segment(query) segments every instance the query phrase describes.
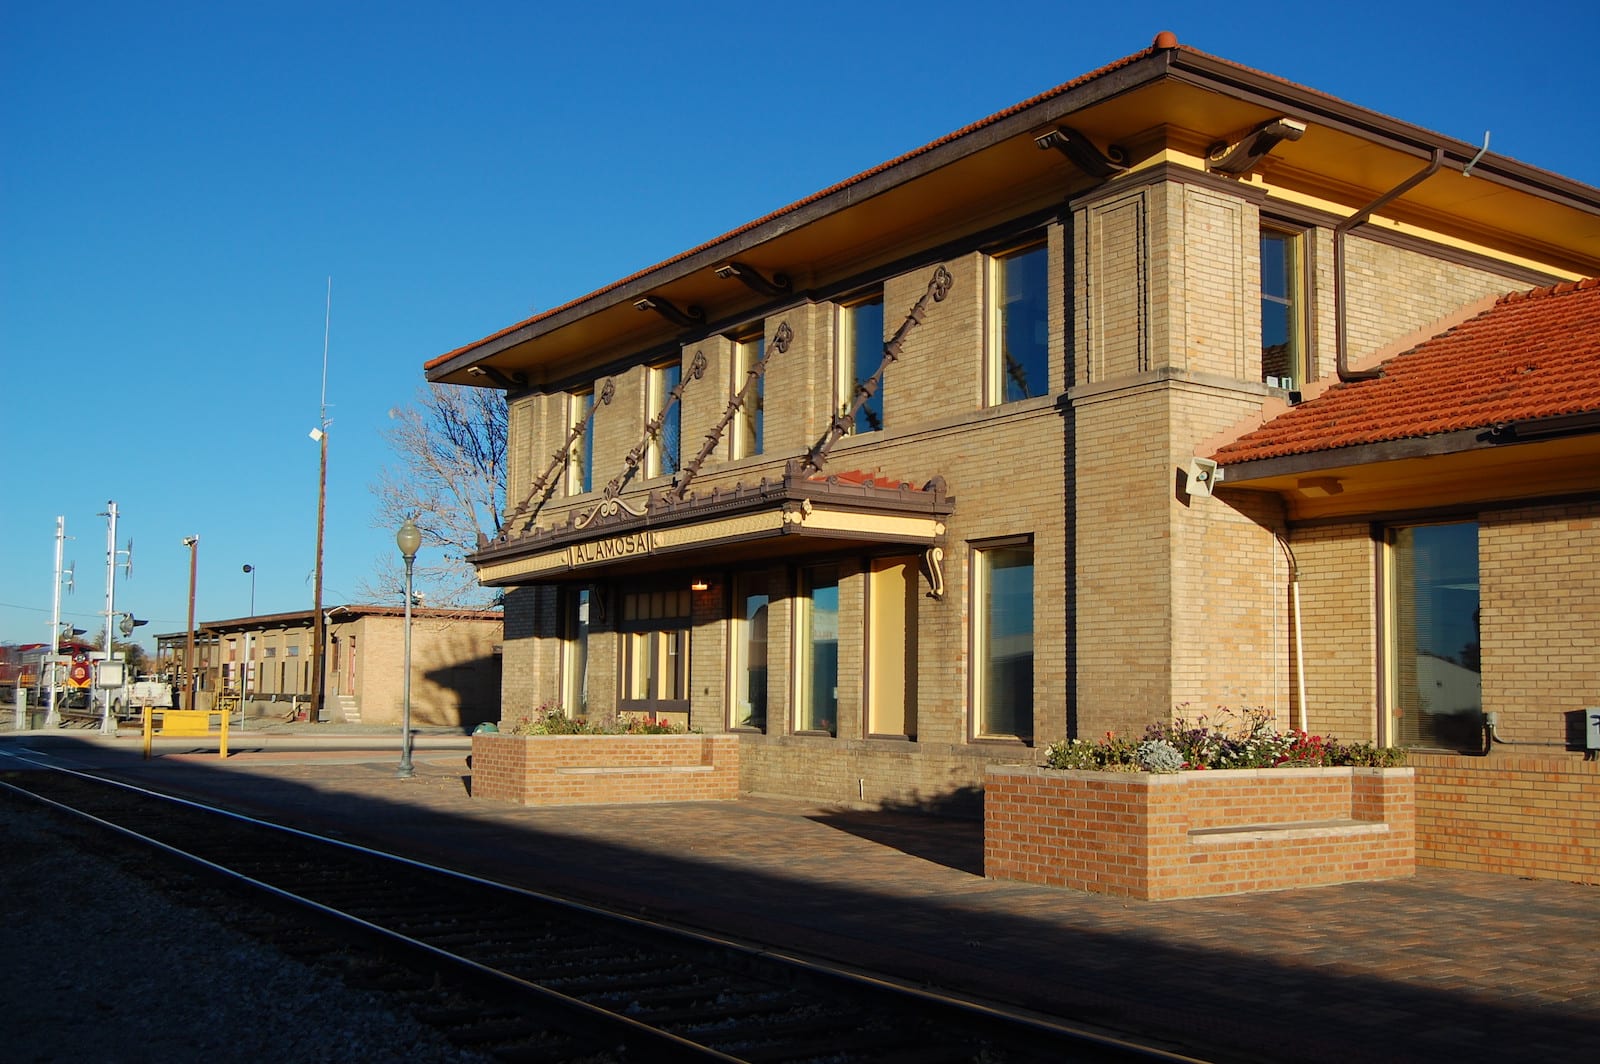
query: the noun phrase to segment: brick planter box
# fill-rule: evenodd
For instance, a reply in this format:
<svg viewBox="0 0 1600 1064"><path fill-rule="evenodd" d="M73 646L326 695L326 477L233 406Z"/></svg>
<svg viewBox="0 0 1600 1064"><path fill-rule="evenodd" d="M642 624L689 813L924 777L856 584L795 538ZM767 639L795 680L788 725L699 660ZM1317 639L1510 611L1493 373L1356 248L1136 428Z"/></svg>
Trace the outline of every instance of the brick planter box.
<svg viewBox="0 0 1600 1064"><path fill-rule="evenodd" d="M984 828L986 876L1151 900L1164 900L1402 877L1415 872L1415 805L1413 769L1320 768L1209 771L1156 774L1048 770L1029 766L990 766L986 773Z"/></svg>
<svg viewBox="0 0 1600 1064"><path fill-rule="evenodd" d="M725 800L737 798L739 779L739 739L733 735L587 735L523 736L480 734L472 736L471 796L534 805L605 804Z"/></svg>

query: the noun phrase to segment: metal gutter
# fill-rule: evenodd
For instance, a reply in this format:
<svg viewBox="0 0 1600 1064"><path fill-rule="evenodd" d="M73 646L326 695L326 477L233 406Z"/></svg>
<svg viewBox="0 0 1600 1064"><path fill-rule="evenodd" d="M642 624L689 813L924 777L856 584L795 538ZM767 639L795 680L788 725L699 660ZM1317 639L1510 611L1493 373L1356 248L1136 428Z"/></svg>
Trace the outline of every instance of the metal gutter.
<svg viewBox="0 0 1600 1064"><path fill-rule="evenodd" d="M1333 230L1334 258L1334 295L1336 322L1336 369L1339 380L1343 382L1373 379L1381 375L1381 366L1359 371L1351 370L1348 365L1347 306L1345 287L1345 237L1349 231L1366 220L1372 213L1423 182L1439 170L1444 157L1444 148L1434 147L1429 165L1338 224Z"/></svg>

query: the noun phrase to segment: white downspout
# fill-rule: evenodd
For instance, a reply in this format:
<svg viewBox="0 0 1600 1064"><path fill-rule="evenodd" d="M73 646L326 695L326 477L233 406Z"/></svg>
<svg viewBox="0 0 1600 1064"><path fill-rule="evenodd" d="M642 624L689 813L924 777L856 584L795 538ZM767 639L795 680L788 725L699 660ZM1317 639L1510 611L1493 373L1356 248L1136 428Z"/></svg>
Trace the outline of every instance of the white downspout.
<svg viewBox="0 0 1600 1064"><path fill-rule="evenodd" d="M1307 701L1304 668L1303 640L1297 562L1292 551L1281 535L1274 535L1287 558L1289 567L1289 587L1291 599L1291 622L1294 634L1294 653L1297 694L1296 705L1298 720L1298 730L1309 733Z"/></svg>

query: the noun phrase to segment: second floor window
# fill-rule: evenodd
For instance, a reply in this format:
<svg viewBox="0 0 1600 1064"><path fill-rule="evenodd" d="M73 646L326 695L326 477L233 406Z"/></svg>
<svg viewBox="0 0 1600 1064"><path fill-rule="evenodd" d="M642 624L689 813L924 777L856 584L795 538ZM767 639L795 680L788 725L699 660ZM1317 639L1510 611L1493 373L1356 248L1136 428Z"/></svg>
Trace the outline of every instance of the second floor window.
<svg viewBox="0 0 1600 1064"><path fill-rule="evenodd" d="M649 403L647 417L653 419L665 412L660 431L651 450L651 464L650 475L667 475L679 472L681 456L681 411L677 403L667 410L672 391L680 384L682 371L681 362L675 361L650 368Z"/></svg>
<svg viewBox="0 0 1600 1064"><path fill-rule="evenodd" d="M1304 353L1302 240L1299 233L1263 227L1260 236L1262 344L1262 380L1269 385L1294 390L1302 388L1307 378Z"/></svg>
<svg viewBox="0 0 1600 1064"><path fill-rule="evenodd" d="M593 490L593 423L588 421L594 402L594 391L591 389L569 395L567 425L569 429L580 421L585 423L584 432L574 444L569 456L567 481L569 494L581 494Z"/></svg>
<svg viewBox="0 0 1600 1064"><path fill-rule="evenodd" d="M836 409L840 414L848 413L855 405L858 389L876 372L884 353L884 314L883 295L880 291L840 306ZM853 433L873 432L884 428L882 381L880 387L856 412L851 429Z"/></svg>
<svg viewBox="0 0 1600 1064"><path fill-rule="evenodd" d="M764 352L764 336L758 333L735 340L734 347L732 390L736 393L745 388L745 401L733 424L731 454L732 458L744 458L762 454L764 449L764 374L751 379L750 372L762 359Z"/></svg>
<svg viewBox="0 0 1600 1064"><path fill-rule="evenodd" d="M1049 394L1048 250L1046 244L1038 243L993 256L990 261L990 293L988 403L994 405Z"/></svg>

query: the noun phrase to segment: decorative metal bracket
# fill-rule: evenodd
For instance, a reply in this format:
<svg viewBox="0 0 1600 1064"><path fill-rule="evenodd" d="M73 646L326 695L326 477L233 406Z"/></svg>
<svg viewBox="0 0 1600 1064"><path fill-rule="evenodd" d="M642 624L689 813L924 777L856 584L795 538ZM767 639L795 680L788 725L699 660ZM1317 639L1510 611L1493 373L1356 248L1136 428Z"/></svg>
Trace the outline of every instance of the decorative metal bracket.
<svg viewBox="0 0 1600 1064"><path fill-rule="evenodd" d="M525 532L556 487L556 474L570 462L573 448L581 437L590 430L595 412L601 405L609 405L615 394L615 379L608 378L597 396L598 402L593 404L583 417L574 422L564 444L552 457L549 465L541 476L536 479L521 504L509 514L505 523L506 533L511 534L511 526L521 518L526 517L517 533Z"/></svg>
<svg viewBox="0 0 1600 1064"><path fill-rule="evenodd" d="M689 371L669 393L662 408L647 425L644 437L626 456L623 470L606 485L604 498L613 499L618 497L643 463L651 445L657 440L668 414L680 401L684 390L691 379L702 379L708 363L703 351L697 350L691 362Z"/></svg>
<svg viewBox="0 0 1600 1064"><path fill-rule="evenodd" d="M827 429L807 454L801 465L801 475L820 472L833 445L851 430L858 413L878 390L888 365L899 360L903 344L908 334L923 321L929 300L942 303L953 284L953 278L945 266L939 265L933 274L924 293L912 307L891 339L885 344L883 357L873 375L856 387L854 401L848 410L833 416Z"/></svg>
<svg viewBox="0 0 1600 1064"><path fill-rule="evenodd" d="M764 375L771 356L774 352L781 354L787 351L793 340L793 331L786 321L780 324L774 335L770 349L764 347L762 356L747 372L745 382L729 402L715 426L705 437L705 441L696 457L684 467L673 490L678 499L684 498L707 458L714 452L727 428L748 400L750 391Z"/></svg>
<svg viewBox="0 0 1600 1064"><path fill-rule="evenodd" d="M681 309L667 299L657 296L646 296L634 301L635 308L641 311L653 310L668 321L683 328L691 328L705 324L705 314L702 308L691 306L686 309Z"/></svg>
<svg viewBox="0 0 1600 1064"><path fill-rule="evenodd" d="M1208 150L1207 165L1210 170L1235 176L1248 173L1282 141L1296 141L1306 132L1307 124L1284 116L1261 124L1230 147L1225 141L1214 145Z"/></svg>
<svg viewBox="0 0 1600 1064"><path fill-rule="evenodd" d="M1055 126L1037 131L1032 135L1039 150L1057 150L1081 170L1095 178L1105 178L1127 170L1126 153L1120 146L1110 145L1103 154L1086 136L1067 126Z"/></svg>
<svg viewBox="0 0 1600 1064"><path fill-rule="evenodd" d="M784 273L775 273L770 280L748 265L733 260L713 268L716 276L723 279L733 278L738 280L754 291L765 296L773 297L789 293L792 288L791 279Z"/></svg>

